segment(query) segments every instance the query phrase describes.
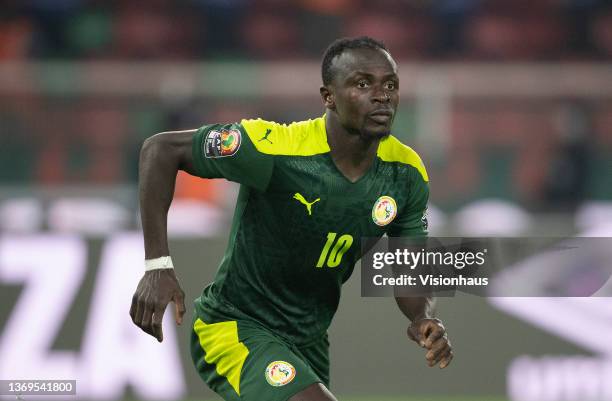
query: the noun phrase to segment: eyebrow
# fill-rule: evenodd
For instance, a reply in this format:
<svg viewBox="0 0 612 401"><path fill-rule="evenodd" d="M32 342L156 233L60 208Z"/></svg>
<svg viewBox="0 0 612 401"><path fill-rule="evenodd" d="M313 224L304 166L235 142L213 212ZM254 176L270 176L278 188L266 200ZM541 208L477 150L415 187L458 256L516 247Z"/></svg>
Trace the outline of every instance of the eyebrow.
<svg viewBox="0 0 612 401"><path fill-rule="evenodd" d="M351 77L362 75L368 77L373 77L373 74L366 72L357 70L348 74L347 78L353 78ZM383 78L399 78L397 74L395 73L391 73L383 76Z"/></svg>

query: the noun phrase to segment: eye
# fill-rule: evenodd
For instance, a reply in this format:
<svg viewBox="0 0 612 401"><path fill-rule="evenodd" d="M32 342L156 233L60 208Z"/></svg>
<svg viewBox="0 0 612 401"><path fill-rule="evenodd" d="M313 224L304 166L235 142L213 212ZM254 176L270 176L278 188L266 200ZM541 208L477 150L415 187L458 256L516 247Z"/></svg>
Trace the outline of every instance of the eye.
<svg viewBox="0 0 612 401"><path fill-rule="evenodd" d="M388 90L395 90L397 88L397 84L396 83L392 81L388 81L385 85L385 88Z"/></svg>
<svg viewBox="0 0 612 401"><path fill-rule="evenodd" d="M369 83L365 80L359 80L357 83L357 87L361 89L367 88L369 85Z"/></svg>

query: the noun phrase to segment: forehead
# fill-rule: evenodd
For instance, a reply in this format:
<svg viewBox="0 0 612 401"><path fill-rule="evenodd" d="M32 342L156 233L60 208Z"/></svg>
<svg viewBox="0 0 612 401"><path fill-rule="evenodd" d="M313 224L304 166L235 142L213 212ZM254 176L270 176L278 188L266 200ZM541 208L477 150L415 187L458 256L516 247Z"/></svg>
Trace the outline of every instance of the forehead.
<svg viewBox="0 0 612 401"><path fill-rule="evenodd" d="M335 79L343 80L350 75L356 72L363 72L377 76L383 76L393 74L397 74L397 65L389 53L381 49L372 49L367 48L363 49L348 49L343 52L332 60L332 67L335 71L334 72Z"/></svg>

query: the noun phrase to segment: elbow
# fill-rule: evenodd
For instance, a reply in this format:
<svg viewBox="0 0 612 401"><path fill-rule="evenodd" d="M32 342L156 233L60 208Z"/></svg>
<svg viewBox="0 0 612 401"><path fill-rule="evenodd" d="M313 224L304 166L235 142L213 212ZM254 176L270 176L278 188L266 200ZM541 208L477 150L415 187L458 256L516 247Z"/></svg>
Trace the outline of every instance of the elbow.
<svg viewBox="0 0 612 401"><path fill-rule="evenodd" d="M142 158L157 157L158 155L165 154L171 157L172 153L172 143L168 140L168 136L163 133L159 133L147 138L143 143L141 147L140 154L141 160Z"/></svg>
<svg viewBox="0 0 612 401"><path fill-rule="evenodd" d="M145 153L149 153L156 150L156 149L161 147L163 144L163 134L159 133L145 139L141 147L141 154Z"/></svg>
<svg viewBox="0 0 612 401"><path fill-rule="evenodd" d="M140 162L150 164L160 164L171 167L174 170L178 170L185 162L191 151L191 134L185 133L163 132L154 135L146 139L143 143L140 152Z"/></svg>
<svg viewBox="0 0 612 401"><path fill-rule="evenodd" d="M170 160L173 153L168 151L168 145L161 134L156 134L146 139L141 146L139 157L141 166L146 165L155 165L162 161L162 155L166 155L163 158L164 163Z"/></svg>

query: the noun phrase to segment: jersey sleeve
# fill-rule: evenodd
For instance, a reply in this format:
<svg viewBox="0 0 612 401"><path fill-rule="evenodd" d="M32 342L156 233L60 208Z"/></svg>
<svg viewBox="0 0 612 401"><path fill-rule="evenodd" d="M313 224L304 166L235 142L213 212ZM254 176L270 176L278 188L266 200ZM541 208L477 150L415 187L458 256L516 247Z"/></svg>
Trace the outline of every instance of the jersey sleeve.
<svg viewBox="0 0 612 401"><path fill-rule="evenodd" d="M262 191L266 189L271 179L274 162L273 156L258 151L242 124L235 123L231 124L218 124L206 125L198 129L193 138L192 145L192 151L196 173L200 178L224 178Z"/></svg>
<svg viewBox="0 0 612 401"><path fill-rule="evenodd" d="M389 237L420 237L427 236L428 232L428 223L426 214L429 195L429 185L427 180L426 182L422 175L415 170L412 181L408 189L408 200L405 207L393 222L388 232Z"/></svg>

